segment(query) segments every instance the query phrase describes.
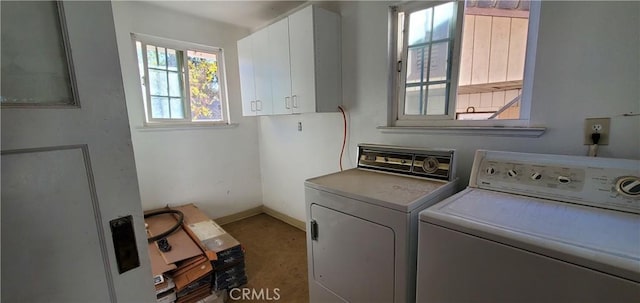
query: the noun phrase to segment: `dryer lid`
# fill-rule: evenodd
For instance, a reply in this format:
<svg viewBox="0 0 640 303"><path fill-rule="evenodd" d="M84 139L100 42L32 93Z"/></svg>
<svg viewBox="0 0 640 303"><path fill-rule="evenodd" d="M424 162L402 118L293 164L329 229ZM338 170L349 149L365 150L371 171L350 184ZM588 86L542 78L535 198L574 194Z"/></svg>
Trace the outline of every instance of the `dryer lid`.
<svg viewBox="0 0 640 303"><path fill-rule="evenodd" d="M640 282L640 215L636 214L548 200L486 190L469 188L421 212L420 217L421 221L435 224L509 245L585 266Z"/></svg>

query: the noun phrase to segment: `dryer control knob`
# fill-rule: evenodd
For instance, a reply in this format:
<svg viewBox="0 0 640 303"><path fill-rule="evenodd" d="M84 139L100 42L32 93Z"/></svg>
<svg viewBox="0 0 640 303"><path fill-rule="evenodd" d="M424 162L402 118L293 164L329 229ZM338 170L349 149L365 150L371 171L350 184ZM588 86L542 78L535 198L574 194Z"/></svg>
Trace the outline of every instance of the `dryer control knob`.
<svg viewBox="0 0 640 303"><path fill-rule="evenodd" d="M438 170L439 166L439 161L434 157L429 157L425 159L424 158L422 166L423 170L427 173L434 173Z"/></svg>
<svg viewBox="0 0 640 303"><path fill-rule="evenodd" d="M542 179L542 175L539 173L535 172L529 177L533 180L537 181Z"/></svg>
<svg viewBox="0 0 640 303"><path fill-rule="evenodd" d="M567 184L571 182L572 181L569 177L563 176L558 176L557 179L559 183L563 184Z"/></svg>
<svg viewBox="0 0 640 303"><path fill-rule="evenodd" d="M486 174L490 175L494 175L496 173L496 169L493 167L488 167L486 170Z"/></svg>
<svg viewBox="0 0 640 303"><path fill-rule="evenodd" d="M517 176L518 174L516 170L512 169L507 171L507 175L513 178Z"/></svg>

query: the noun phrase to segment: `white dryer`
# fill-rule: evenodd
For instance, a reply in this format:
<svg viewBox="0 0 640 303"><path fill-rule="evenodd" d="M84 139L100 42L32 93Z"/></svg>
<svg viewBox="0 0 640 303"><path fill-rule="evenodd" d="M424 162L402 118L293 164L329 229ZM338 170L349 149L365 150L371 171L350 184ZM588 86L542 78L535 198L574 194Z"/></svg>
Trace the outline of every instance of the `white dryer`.
<svg viewBox="0 0 640 303"><path fill-rule="evenodd" d="M427 209L420 214L417 286L417 302L640 302L640 161L632 160L487 151L476 151L469 188Z"/></svg>
<svg viewBox="0 0 640 303"><path fill-rule="evenodd" d="M453 194L456 189L454 150L422 149L360 144L358 155L358 167L340 172L307 180L305 184L307 223L307 244L310 302L411 302L415 300L415 276L418 216L420 211Z"/></svg>

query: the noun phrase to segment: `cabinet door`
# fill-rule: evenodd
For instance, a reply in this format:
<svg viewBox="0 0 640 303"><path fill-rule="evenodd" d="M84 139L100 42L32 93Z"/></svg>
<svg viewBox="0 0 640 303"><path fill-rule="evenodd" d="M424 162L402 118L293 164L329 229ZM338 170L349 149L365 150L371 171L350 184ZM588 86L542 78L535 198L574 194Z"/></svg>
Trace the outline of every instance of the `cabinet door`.
<svg viewBox="0 0 640 303"><path fill-rule="evenodd" d="M289 26L288 19L286 18L268 27L269 39L269 48L272 66L272 85L273 107L273 114L288 114L292 113L291 86L290 60L289 43Z"/></svg>
<svg viewBox="0 0 640 303"><path fill-rule="evenodd" d="M348 302L393 302L394 296L395 252L394 254L395 240L394 232L388 227L328 208L313 203L310 208L310 216L317 224L317 238L311 240L312 269L312 279L319 283Z"/></svg>
<svg viewBox="0 0 640 303"><path fill-rule="evenodd" d="M316 112L315 76L314 45L313 16L313 7L310 6L289 16L290 56L291 72L292 100L293 113L297 113Z"/></svg>
<svg viewBox="0 0 640 303"><path fill-rule="evenodd" d="M255 90L257 109L257 115L267 115L272 114L272 90L271 71L273 67L273 63L271 61L269 49L269 39L268 30L261 30L251 35L252 39L252 46L253 62L255 85Z"/></svg>
<svg viewBox="0 0 640 303"><path fill-rule="evenodd" d="M253 64L252 45L252 36L248 36L238 41L237 46L239 66L241 91L242 109L243 116L256 116L254 72Z"/></svg>

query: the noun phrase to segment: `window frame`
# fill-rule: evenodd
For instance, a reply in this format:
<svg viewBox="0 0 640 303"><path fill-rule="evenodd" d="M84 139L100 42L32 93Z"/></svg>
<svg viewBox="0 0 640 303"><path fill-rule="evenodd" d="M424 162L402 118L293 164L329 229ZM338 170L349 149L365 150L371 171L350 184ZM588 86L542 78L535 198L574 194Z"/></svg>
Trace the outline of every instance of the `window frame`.
<svg viewBox="0 0 640 303"><path fill-rule="evenodd" d="M138 70L138 75L140 74L136 42L140 42L142 47L142 51L144 74L144 83L139 83L143 86L145 95L141 98L143 102L144 114L144 126L190 126L227 125L231 124L228 101L225 63L224 52L222 48L152 36L148 35L132 33L131 36ZM182 53L181 67L179 65L178 71L181 78L181 91L183 102L183 110L185 114L183 119L159 118L152 118L151 99L149 80L149 68L147 60L146 45L166 48L175 50ZM222 120L218 121L193 121L191 110L191 95L189 87L188 56L188 51L202 52L216 55L218 64L218 78Z"/></svg>
<svg viewBox="0 0 640 303"><path fill-rule="evenodd" d="M380 129L386 129L393 127L529 127L532 98L532 93L540 10L540 1L530 1L528 32L522 90L520 101L520 119L484 120L455 120L455 112L459 76L464 12L464 1L446 1L439 0L437 1L417 1L391 6L389 12L389 52L390 56L389 73L389 106L387 126ZM455 8L454 19L451 24L456 28L451 30L455 35L452 40L453 47L450 53L451 67L450 65L451 84L448 94L449 98L447 115L403 115L406 68L407 60L406 43L407 30L403 35L402 47L399 43L398 12L410 13L449 2L455 2ZM399 61L403 63L399 72Z"/></svg>

